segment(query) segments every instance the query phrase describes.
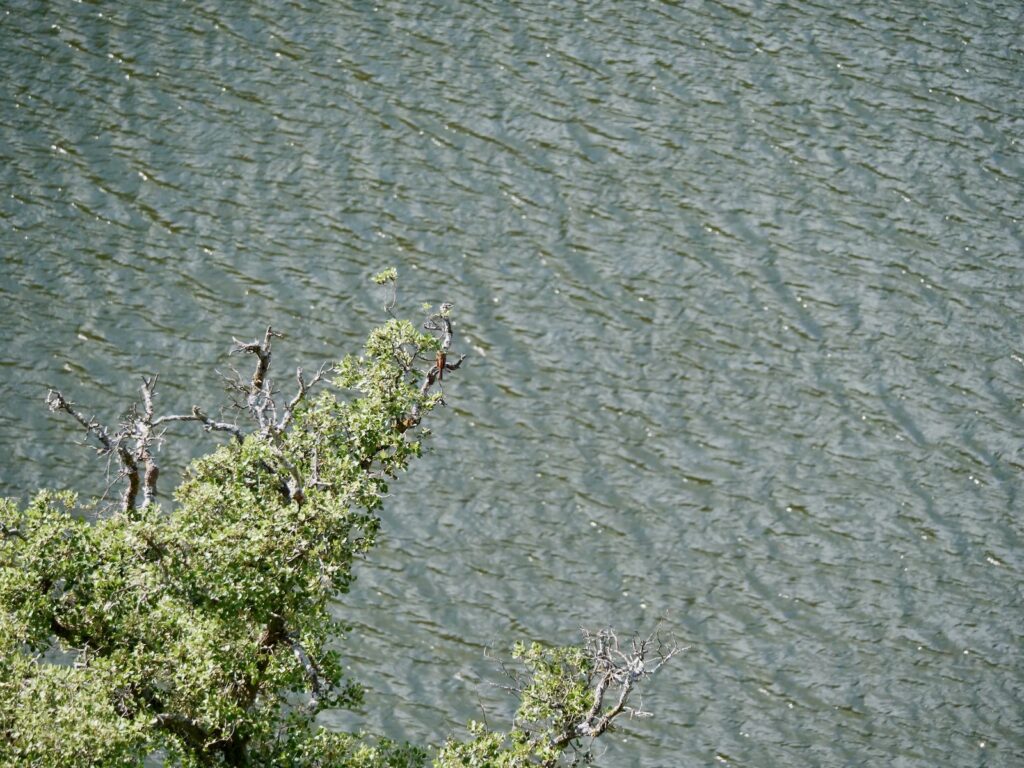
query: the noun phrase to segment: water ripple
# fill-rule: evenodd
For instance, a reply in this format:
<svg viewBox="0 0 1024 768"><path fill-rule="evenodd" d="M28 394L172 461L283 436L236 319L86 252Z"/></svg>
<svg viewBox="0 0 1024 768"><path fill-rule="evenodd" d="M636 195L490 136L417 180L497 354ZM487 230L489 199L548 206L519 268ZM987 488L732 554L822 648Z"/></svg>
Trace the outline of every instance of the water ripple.
<svg viewBox="0 0 1024 768"><path fill-rule="evenodd" d="M336 609L356 627L352 664L373 687L364 715L331 713L329 722L380 727L395 737L437 739L484 708L493 722L509 716L511 704L480 683L495 676L486 654L521 636L569 642L579 624L649 627L661 616L694 648L654 683L646 705L659 716L612 742L607 764L1012 765L1024 758L1021 714L1021 394L1024 245L1020 227L1021 9L1012 3L835 7L815 2L563 5L539 10L493 2L233 4L208 0L184 12L172 6L8 3L0 24L4 107L0 112L0 298L5 308L0 390L18 419L0 423L3 492L23 497L41 482L103 491L87 455L65 446L79 436L40 407L46 386L60 386L110 421L122 412L143 372L160 371L168 409L221 401L216 374L232 336L252 336L269 321L291 333L280 359L307 365L352 348L382 313L365 277L387 263L399 266L408 302L454 300L463 344L473 353L437 426L433 454L398 485L386 513L387 541L357 587ZM200 449L168 441L165 475Z"/></svg>

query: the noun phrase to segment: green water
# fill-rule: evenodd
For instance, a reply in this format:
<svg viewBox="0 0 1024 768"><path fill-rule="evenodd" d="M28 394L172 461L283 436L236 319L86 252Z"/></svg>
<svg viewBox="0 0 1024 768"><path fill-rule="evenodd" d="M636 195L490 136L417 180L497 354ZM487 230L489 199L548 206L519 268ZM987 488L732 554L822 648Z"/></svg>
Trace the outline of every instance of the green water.
<svg viewBox="0 0 1024 768"><path fill-rule="evenodd" d="M269 322L291 333L275 361L310 366L352 349L384 312L366 277L388 264L399 267L406 307L453 300L466 366L447 386L449 407L435 423L434 452L396 487L385 514L386 539L339 612L354 623L353 665L371 686L364 714L331 713L329 722L435 742L483 709L493 725L511 714L489 653L523 637L569 643L580 625L649 629L661 618L692 648L651 683L643 704L656 715L614 736L603 766L1012 766L1024 764L1024 615L1021 493L1024 488L1024 257L1021 144L1024 139L1024 11L1018 3L606 3L38 2L6 1L0 8L0 394L6 407L0 426L0 493L24 498L40 485L104 493L103 469L72 426L45 412L45 388L55 385L110 422L136 394L140 373L160 372L166 410L224 402L215 369L225 370L231 337L254 338ZM199 448L183 426L163 446L165 479Z"/></svg>

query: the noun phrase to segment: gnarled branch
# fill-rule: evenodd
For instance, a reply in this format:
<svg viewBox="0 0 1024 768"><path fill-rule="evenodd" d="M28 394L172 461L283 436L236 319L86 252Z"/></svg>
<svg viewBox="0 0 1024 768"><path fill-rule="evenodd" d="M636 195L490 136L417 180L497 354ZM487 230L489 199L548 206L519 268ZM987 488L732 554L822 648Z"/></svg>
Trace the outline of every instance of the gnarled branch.
<svg viewBox="0 0 1024 768"><path fill-rule="evenodd" d="M304 378L303 369L300 367L296 369L296 377L298 389L295 395L292 399L285 407L284 415L277 426L278 431L283 431L289 424L293 416L295 408L305 399L314 386L324 378L327 372L333 369L332 365L324 363L320 367L311 381L307 384Z"/></svg>
<svg viewBox="0 0 1024 768"><path fill-rule="evenodd" d="M244 438L242 431L238 426L225 422L219 422L212 419L197 406L193 406L191 414L171 415L163 416L154 420L153 426L168 422L183 421L198 421L202 423L207 431L226 431L232 434L238 442L242 442Z"/></svg>
<svg viewBox="0 0 1024 768"><path fill-rule="evenodd" d="M667 643L662 640L657 630L645 638L635 635L631 638L629 650L623 650L615 632L609 628L595 633L583 630L586 654L592 665L591 683L596 679L592 705L582 722L575 725L575 732L564 733L556 739L555 746L563 748L579 736L597 738L611 727L614 720L624 712L639 716L646 714L642 710L627 707L627 701L639 682L655 673L676 654L685 649L673 640ZM605 699L610 690L616 687L618 692L613 705L606 708Z"/></svg>
<svg viewBox="0 0 1024 768"><path fill-rule="evenodd" d="M101 455L116 454L121 467L121 472L129 481L122 496L121 509L126 512L135 508L140 485L139 469L135 457L124 444L128 435L124 429L111 436L107 428L94 419L86 419L59 391L50 389L46 399L47 405L52 412L63 411L69 414L85 428L101 445L98 450Z"/></svg>
<svg viewBox="0 0 1024 768"><path fill-rule="evenodd" d="M273 337L283 338L283 334L268 326L263 341L243 342L236 338L234 339L235 345L231 353L243 353L252 354L257 357L257 363L248 387L237 386L246 393L246 407L257 422L260 428L264 430L276 422L276 408L272 395L272 389L268 376L271 359L271 347Z"/></svg>
<svg viewBox="0 0 1024 768"><path fill-rule="evenodd" d="M434 364L426 373L420 387L420 392L424 397L437 381L443 380L443 374L447 371L453 371L458 369L466 358L465 354L460 355L459 359L453 363L448 361L448 356L454 337L453 326L450 319L450 313L454 305L448 302L440 304L438 312L429 316L422 326L427 330L441 332L440 346L435 358ZM410 414L399 424L399 429L403 432L419 424L421 419L420 409L417 403L412 408Z"/></svg>

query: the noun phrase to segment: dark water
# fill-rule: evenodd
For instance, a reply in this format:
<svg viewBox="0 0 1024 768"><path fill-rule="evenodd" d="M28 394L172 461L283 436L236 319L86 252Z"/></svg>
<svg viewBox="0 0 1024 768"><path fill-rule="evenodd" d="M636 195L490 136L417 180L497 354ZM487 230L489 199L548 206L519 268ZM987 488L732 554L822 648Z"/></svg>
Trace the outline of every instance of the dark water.
<svg viewBox="0 0 1024 768"><path fill-rule="evenodd" d="M692 648L650 685L644 704L656 717L620 731L602 762L608 766L1011 766L1024 764L1024 522L1023 181L1024 8L1018 3L611 3L23 2L7 0L0 11L0 327L1 493L23 497L41 485L103 492L97 461L70 443L80 435L44 410L45 387L56 385L112 421L136 393L140 374L159 371L167 410L222 401L217 378L232 336L252 338L269 322L291 333L277 360L310 365L350 350L383 314L366 276L390 264L401 270L405 303L455 301L467 368L447 386L451 406L435 423L434 451L396 489L386 514L387 537L341 612L355 623L354 666L372 687L365 714L327 719L381 729L395 737L436 741L484 708L492 724L509 717L487 649L499 653L519 637L568 643L579 625L650 629L662 618ZM164 445L164 467L179 467L195 448L183 428Z"/></svg>

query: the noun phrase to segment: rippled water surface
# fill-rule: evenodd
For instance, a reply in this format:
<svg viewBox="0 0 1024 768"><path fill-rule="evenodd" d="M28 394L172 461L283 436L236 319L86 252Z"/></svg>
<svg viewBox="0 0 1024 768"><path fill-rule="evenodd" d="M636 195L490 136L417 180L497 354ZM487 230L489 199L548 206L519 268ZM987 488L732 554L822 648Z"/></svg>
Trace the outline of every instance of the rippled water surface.
<svg viewBox="0 0 1024 768"><path fill-rule="evenodd" d="M579 625L650 629L662 618L691 648L651 683L643 703L656 717L629 725L610 742L604 766L1011 766L1024 764L1023 474L1024 470L1024 253L1021 143L1024 137L1024 11L1019 3L592 3L42 2L5 1L0 15L0 294L1 494L24 497L41 485L102 493L101 466L43 406L46 386L58 386L112 421L135 395L140 374L159 371L167 410L217 403L231 335L252 338L269 322L291 334L276 360L309 365L351 350L383 314L366 276L389 264L400 268L405 305L453 300L466 367L447 386L450 407L436 420L433 450L395 489L385 514L387 535L339 612L354 621L353 664L372 688L364 714L330 713L329 722L378 728L396 737L436 741L484 708L492 724L509 716L492 659L517 638L573 642ZM164 446L165 477L198 449L184 428Z"/></svg>

